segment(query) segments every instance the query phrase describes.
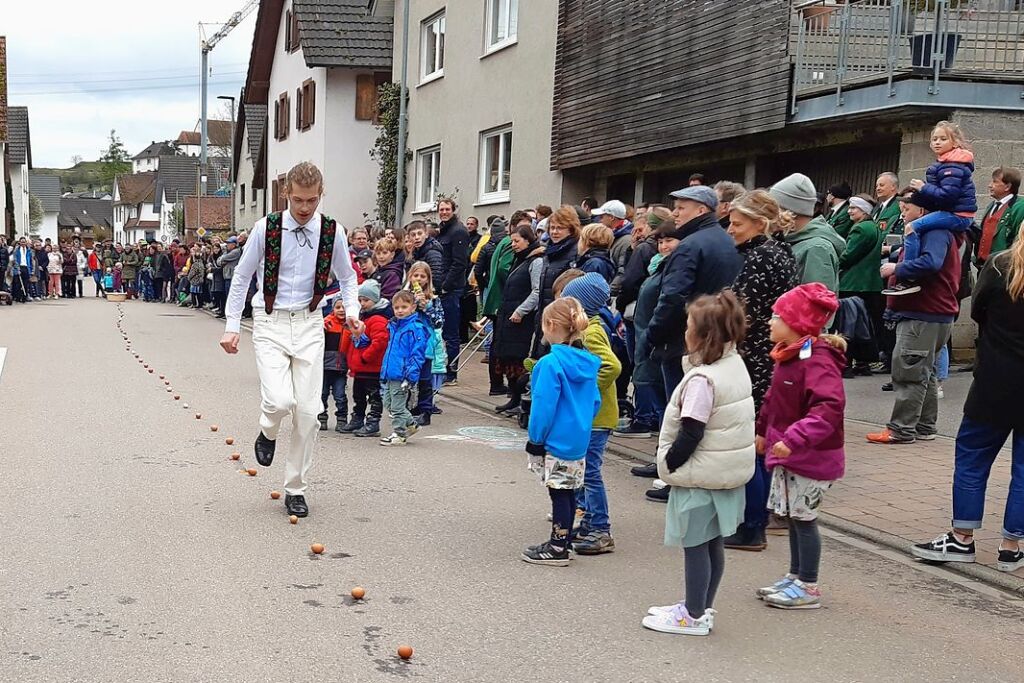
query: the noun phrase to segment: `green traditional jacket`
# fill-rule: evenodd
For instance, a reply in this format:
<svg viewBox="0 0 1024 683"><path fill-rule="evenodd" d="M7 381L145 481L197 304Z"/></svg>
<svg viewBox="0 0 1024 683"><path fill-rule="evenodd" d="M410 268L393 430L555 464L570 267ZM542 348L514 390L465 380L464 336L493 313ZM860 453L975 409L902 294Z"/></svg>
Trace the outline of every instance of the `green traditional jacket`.
<svg viewBox="0 0 1024 683"><path fill-rule="evenodd" d="M839 259L839 292L880 292L883 288L883 281L880 274L881 249L886 233L878 224L870 220L865 220L854 225L848 236L845 249Z"/></svg>
<svg viewBox="0 0 1024 683"><path fill-rule="evenodd" d="M1009 205L998 222L989 253L989 257L999 252L1010 248L1018 236L1021 224L1024 220L1024 200L1016 197L1010 200ZM979 226L983 225L984 218L992 211L992 203L978 219ZM981 240L975 248L975 264L980 268L984 261L977 257L977 250Z"/></svg>
<svg viewBox="0 0 1024 683"><path fill-rule="evenodd" d="M890 234L903 234L903 223L900 208L900 203L895 196L883 210L878 209L882 204L878 205L872 215L872 220L877 223L879 228L883 233Z"/></svg>
<svg viewBox="0 0 1024 683"><path fill-rule="evenodd" d="M843 204L839 210L827 219L829 223L835 230L837 234L844 239L846 239L854 223L848 212L849 206L848 201Z"/></svg>
<svg viewBox="0 0 1024 683"><path fill-rule="evenodd" d="M486 316L493 316L497 314L502 302L503 289L510 271L515 254L511 246L511 236L506 236L497 245L491 258L489 274L490 280L487 288L483 296L482 314Z"/></svg>

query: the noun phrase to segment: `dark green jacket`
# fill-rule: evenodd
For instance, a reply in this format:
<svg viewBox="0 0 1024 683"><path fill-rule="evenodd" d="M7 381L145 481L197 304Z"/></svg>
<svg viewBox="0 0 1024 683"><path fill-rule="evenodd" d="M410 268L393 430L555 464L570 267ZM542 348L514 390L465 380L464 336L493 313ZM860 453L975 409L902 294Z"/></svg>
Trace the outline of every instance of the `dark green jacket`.
<svg viewBox="0 0 1024 683"><path fill-rule="evenodd" d="M515 254L511 246L511 238L507 235L497 245L491 258L488 286L483 296L483 315L490 316L496 315L501 305L504 286L510 270Z"/></svg>
<svg viewBox="0 0 1024 683"><path fill-rule="evenodd" d="M853 225L853 221L848 212L849 203L847 200L841 207L838 212L828 218L828 222L835 230L838 235L844 239L846 239Z"/></svg>
<svg viewBox="0 0 1024 683"><path fill-rule="evenodd" d="M892 234L903 234L903 224L900 209L900 203L898 199L894 197L884 209L880 211L877 206L874 212L871 219L876 222L883 233ZM877 205L881 207L881 202Z"/></svg>
<svg viewBox="0 0 1024 683"><path fill-rule="evenodd" d="M851 230L847 239L846 248L840 256L839 261L840 272L839 285L839 292L880 292L883 288L883 281L879 272L881 263L881 249L886 234L875 221L865 220L854 225Z"/></svg>

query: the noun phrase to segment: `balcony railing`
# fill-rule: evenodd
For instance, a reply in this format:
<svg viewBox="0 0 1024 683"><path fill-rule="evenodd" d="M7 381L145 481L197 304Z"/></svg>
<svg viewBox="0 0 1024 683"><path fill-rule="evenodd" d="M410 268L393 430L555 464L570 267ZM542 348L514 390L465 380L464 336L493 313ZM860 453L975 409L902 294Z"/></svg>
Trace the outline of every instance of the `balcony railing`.
<svg viewBox="0 0 1024 683"><path fill-rule="evenodd" d="M1024 0L854 0L842 3L814 0L794 4L793 36L794 55L793 112L800 97L834 91L839 105L843 103L843 90L865 83L888 82L890 94L895 94L893 79L903 74L918 73L931 78L930 92L937 93L941 78L948 76L963 78L1024 79Z"/></svg>

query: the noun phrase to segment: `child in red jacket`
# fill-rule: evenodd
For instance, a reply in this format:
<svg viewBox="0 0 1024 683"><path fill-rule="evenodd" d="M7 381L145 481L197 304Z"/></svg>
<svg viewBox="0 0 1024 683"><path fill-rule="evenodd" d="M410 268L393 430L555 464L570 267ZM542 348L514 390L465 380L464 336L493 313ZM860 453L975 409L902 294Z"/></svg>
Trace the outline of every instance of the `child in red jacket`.
<svg viewBox="0 0 1024 683"><path fill-rule="evenodd" d="M820 333L838 307L836 296L820 283L807 283L792 289L775 301L770 328L771 339L776 345L770 354L776 363L771 383L756 423L756 450L766 455L766 466L772 473L768 507L778 515L788 518L790 530L790 569L787 575L771 586L757 590L757 595L770 606L785 609L811 609L821 607L818 580L821 546L817 523L818 513L825 493L844 473L844 422L845 400L842 371L845 366L845 341L840 337Z"/></svg>
<svg viewBox="0 0 1024 683"><path fill-rule="evenodd" d="M361 309L360 317L366 328L357 341L348 336L343 337L342 342L350 375L353 379L352 393L353 407L350 421L338 431L360 437L379 436L379 425L382 413L382 400L380 384L380 372L389 337L387 325L392 313L389 301L381 298L379 282L368 278L359 288L358 298Z"/></svg>
<svg viewBox="0 0 1024 683"><path fill-rule="evenodd" d="M343 302L340 297L334 301L332 312L324 318L325 341L322 396L323 412L319 414L320 431L328 430L328 398L334 393L336 424L335 431L342 432L347 423L348 403L346 393L347 387L348 365L344 348L346 339L350 340L351 334L346 325L346 316Z"/></svg>

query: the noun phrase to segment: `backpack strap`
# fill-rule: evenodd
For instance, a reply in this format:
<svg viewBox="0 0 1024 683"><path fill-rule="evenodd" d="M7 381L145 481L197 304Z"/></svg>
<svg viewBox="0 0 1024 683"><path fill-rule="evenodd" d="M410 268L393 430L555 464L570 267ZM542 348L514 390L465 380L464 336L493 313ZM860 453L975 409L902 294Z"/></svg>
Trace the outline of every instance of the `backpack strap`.
<svg viewBox="0 0 1024 683"><path fill-rule="evenodd" d="M278 291L278 283L282 245L282 212L273 212L267 215L264 251L264 274L263 287L265 310L268 315L272 313L275 299Z"/></svg>

